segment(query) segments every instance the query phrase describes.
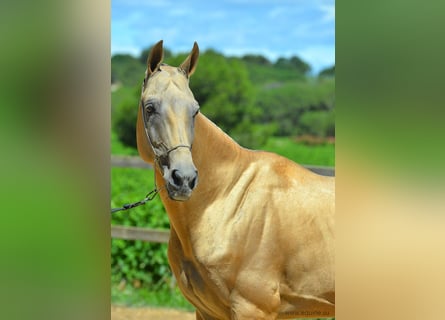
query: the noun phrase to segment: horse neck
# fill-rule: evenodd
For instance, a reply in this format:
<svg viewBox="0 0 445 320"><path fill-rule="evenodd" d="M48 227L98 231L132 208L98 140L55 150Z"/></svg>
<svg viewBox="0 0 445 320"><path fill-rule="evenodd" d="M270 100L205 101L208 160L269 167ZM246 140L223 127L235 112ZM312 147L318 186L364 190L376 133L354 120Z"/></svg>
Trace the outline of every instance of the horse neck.
<svg viewBox="0 0 445 320"><path fill-rule="evenodd" d="M224 182L228 177L228 171L222 177L219 168L223 167L237 167L241 163L237 163L243 150L238 144L211 121L203 115L199 114L196 119L195 130L195 139L193 145L192 156L199 173L199 183L202 184L199 191L209 192L209 190L217 190L224 187Z"/></svg>
<svg viewBox="0 0 445 320"><path fill-rule="evenodd" d="M198 114L195 121L195 136L192 148L192 153L193 161L198 171L199 178L197 188L193 191L192 196L189 200L184 202L174 201L169 198L166 190L161 191L160 195L163 203L169 216L171 227L177 234L185 250L189 245L190 233L193 229L193 225L199 220L206 207L219 195L229 189L233 182L237 180L243 169L242 155L245 151L218 127L202 114ZM163 181L161 173L156 169L157 181Z"/></svg>

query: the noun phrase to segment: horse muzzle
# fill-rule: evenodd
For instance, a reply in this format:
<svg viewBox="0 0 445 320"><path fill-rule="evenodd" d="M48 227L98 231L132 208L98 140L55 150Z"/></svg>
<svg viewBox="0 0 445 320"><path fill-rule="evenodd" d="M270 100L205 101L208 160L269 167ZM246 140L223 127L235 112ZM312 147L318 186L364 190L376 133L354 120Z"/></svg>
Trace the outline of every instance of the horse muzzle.
<svg viewBox="0 0 445 320"><path fill-rule="evenodd" d="M166 188L168 192L169 196L172 200L181 201L185 201L189 199L198 182L198 172L194 166L188 166L186 167L180 167L169 170L167 174L164 174L164 178L166 182Z"/></svg>

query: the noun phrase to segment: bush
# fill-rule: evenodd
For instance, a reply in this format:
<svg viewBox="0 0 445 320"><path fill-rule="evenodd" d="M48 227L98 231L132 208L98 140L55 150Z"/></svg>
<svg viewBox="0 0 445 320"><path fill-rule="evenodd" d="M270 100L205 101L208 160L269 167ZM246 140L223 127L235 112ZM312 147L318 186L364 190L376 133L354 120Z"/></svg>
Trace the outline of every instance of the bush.
<svg viewBox="0 0 445 320"><path fill-rule="evenodd" d="M112 57L111 62L111 71L112 83L118 82L125 86L133 86L141 83L143 79L145 68L145 64L140 63L138 59L128 54L117 54Z"/></svg>
<svg viewBox="0 0 445 320"><path fill-rule="evenodd" d="M334 106L334 81L326 80L320 81L295 81L284 83L275 83L266 85L258 92L256 105L262 110L261 123L278 123L276 135L280 136L291 136L299 134L305 130L300 119L307 111L330 111Z"/></svg>
<svg viewBox="0 0 445 320"><path fill-rule="evenodd" d="M331 136L335 136L335 120L333 111L310 111L303 114L300 120L301 128L302 126L301 133L304 134L309 134L321 137Z"/></svg>
<svg viewBox="0 0 445 320"><path fill-rule="evenodd" d="M242 146L247 147L253 149L259 149L263 147L267 142L269 137L273 135L277 130L276 124L254 124L246 122L241 122L232 132L232 138L236 141Z"/></svg>
<svg viewBox="0 0 445 320"><path fill-rule="evenodd" d="M167 244L150 243L138 240L134 241L118 239L112 239L111 246L111 263L112 283L118 283L123 280L135 287L143 286L154 290L162 287L169 288L172 276L168 263L167 254ZM125 168L112 168L112 207L120 206L125 203L133 202L142 199L144 195L154 188L153 177L153 172L141 169ZM146 228L169 229L169 220L164 208L158 197L142 206L126 211L117 212L112 215L112 224L119 225L144 227Z"/></svg>
<svg viewBox="0 0 445 320"><path fill-rule="evenodd" d="M141 87L137 86L125 94L122 94L123 96L116 106L112 110L113 128L119 139L125 146L128 146L133 148L137 148L136 135L136 126L138 107Z"/></svg>

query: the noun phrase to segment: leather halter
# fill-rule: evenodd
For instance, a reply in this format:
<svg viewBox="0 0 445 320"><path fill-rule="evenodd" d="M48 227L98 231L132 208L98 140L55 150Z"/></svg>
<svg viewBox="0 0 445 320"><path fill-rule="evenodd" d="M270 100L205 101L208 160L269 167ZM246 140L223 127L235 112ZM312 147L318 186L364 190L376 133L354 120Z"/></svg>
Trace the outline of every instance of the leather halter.
<svg viewBox="0 0 445 320"><path fill-rule="evenodd" d="M144 106L141 100L141 106L143 118L145 132L146 136L155 155L155 161L158 165L162 172L162 164L166 162L170 153L180 148L186 148L190 150L191 152L192 148L192 145L188 145L180 144L166 149L168 150L160 154L157 153L153 143L148 132L148 126L147 128L148 118L145 111L144 113ZM143 81L142 92L144 92L146 83L150 79L151 75L150 77L144 79ZM154 72L161 72L161 71L160 67L159 69ZM163 63L162 62L161 66L167 64ZM181 70L183 69L178 68Z"/></svg>

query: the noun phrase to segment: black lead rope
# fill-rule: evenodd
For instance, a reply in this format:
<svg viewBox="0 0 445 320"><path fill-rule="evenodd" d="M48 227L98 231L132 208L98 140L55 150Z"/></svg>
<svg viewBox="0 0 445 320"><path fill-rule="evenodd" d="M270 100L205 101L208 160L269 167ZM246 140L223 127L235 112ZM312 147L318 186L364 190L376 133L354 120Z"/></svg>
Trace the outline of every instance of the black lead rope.
<svg viewBox="0 0 445 320"><path fill-rule="evenodd" d="M125 204L122 207L118 208L113 208L111 209L111 213L115 213L116 212L130 209L138 206L143 205L147 202L153 200L159 192L159 190L157 189L155 189L148 193L144 199L133 203Z"/></svg>

